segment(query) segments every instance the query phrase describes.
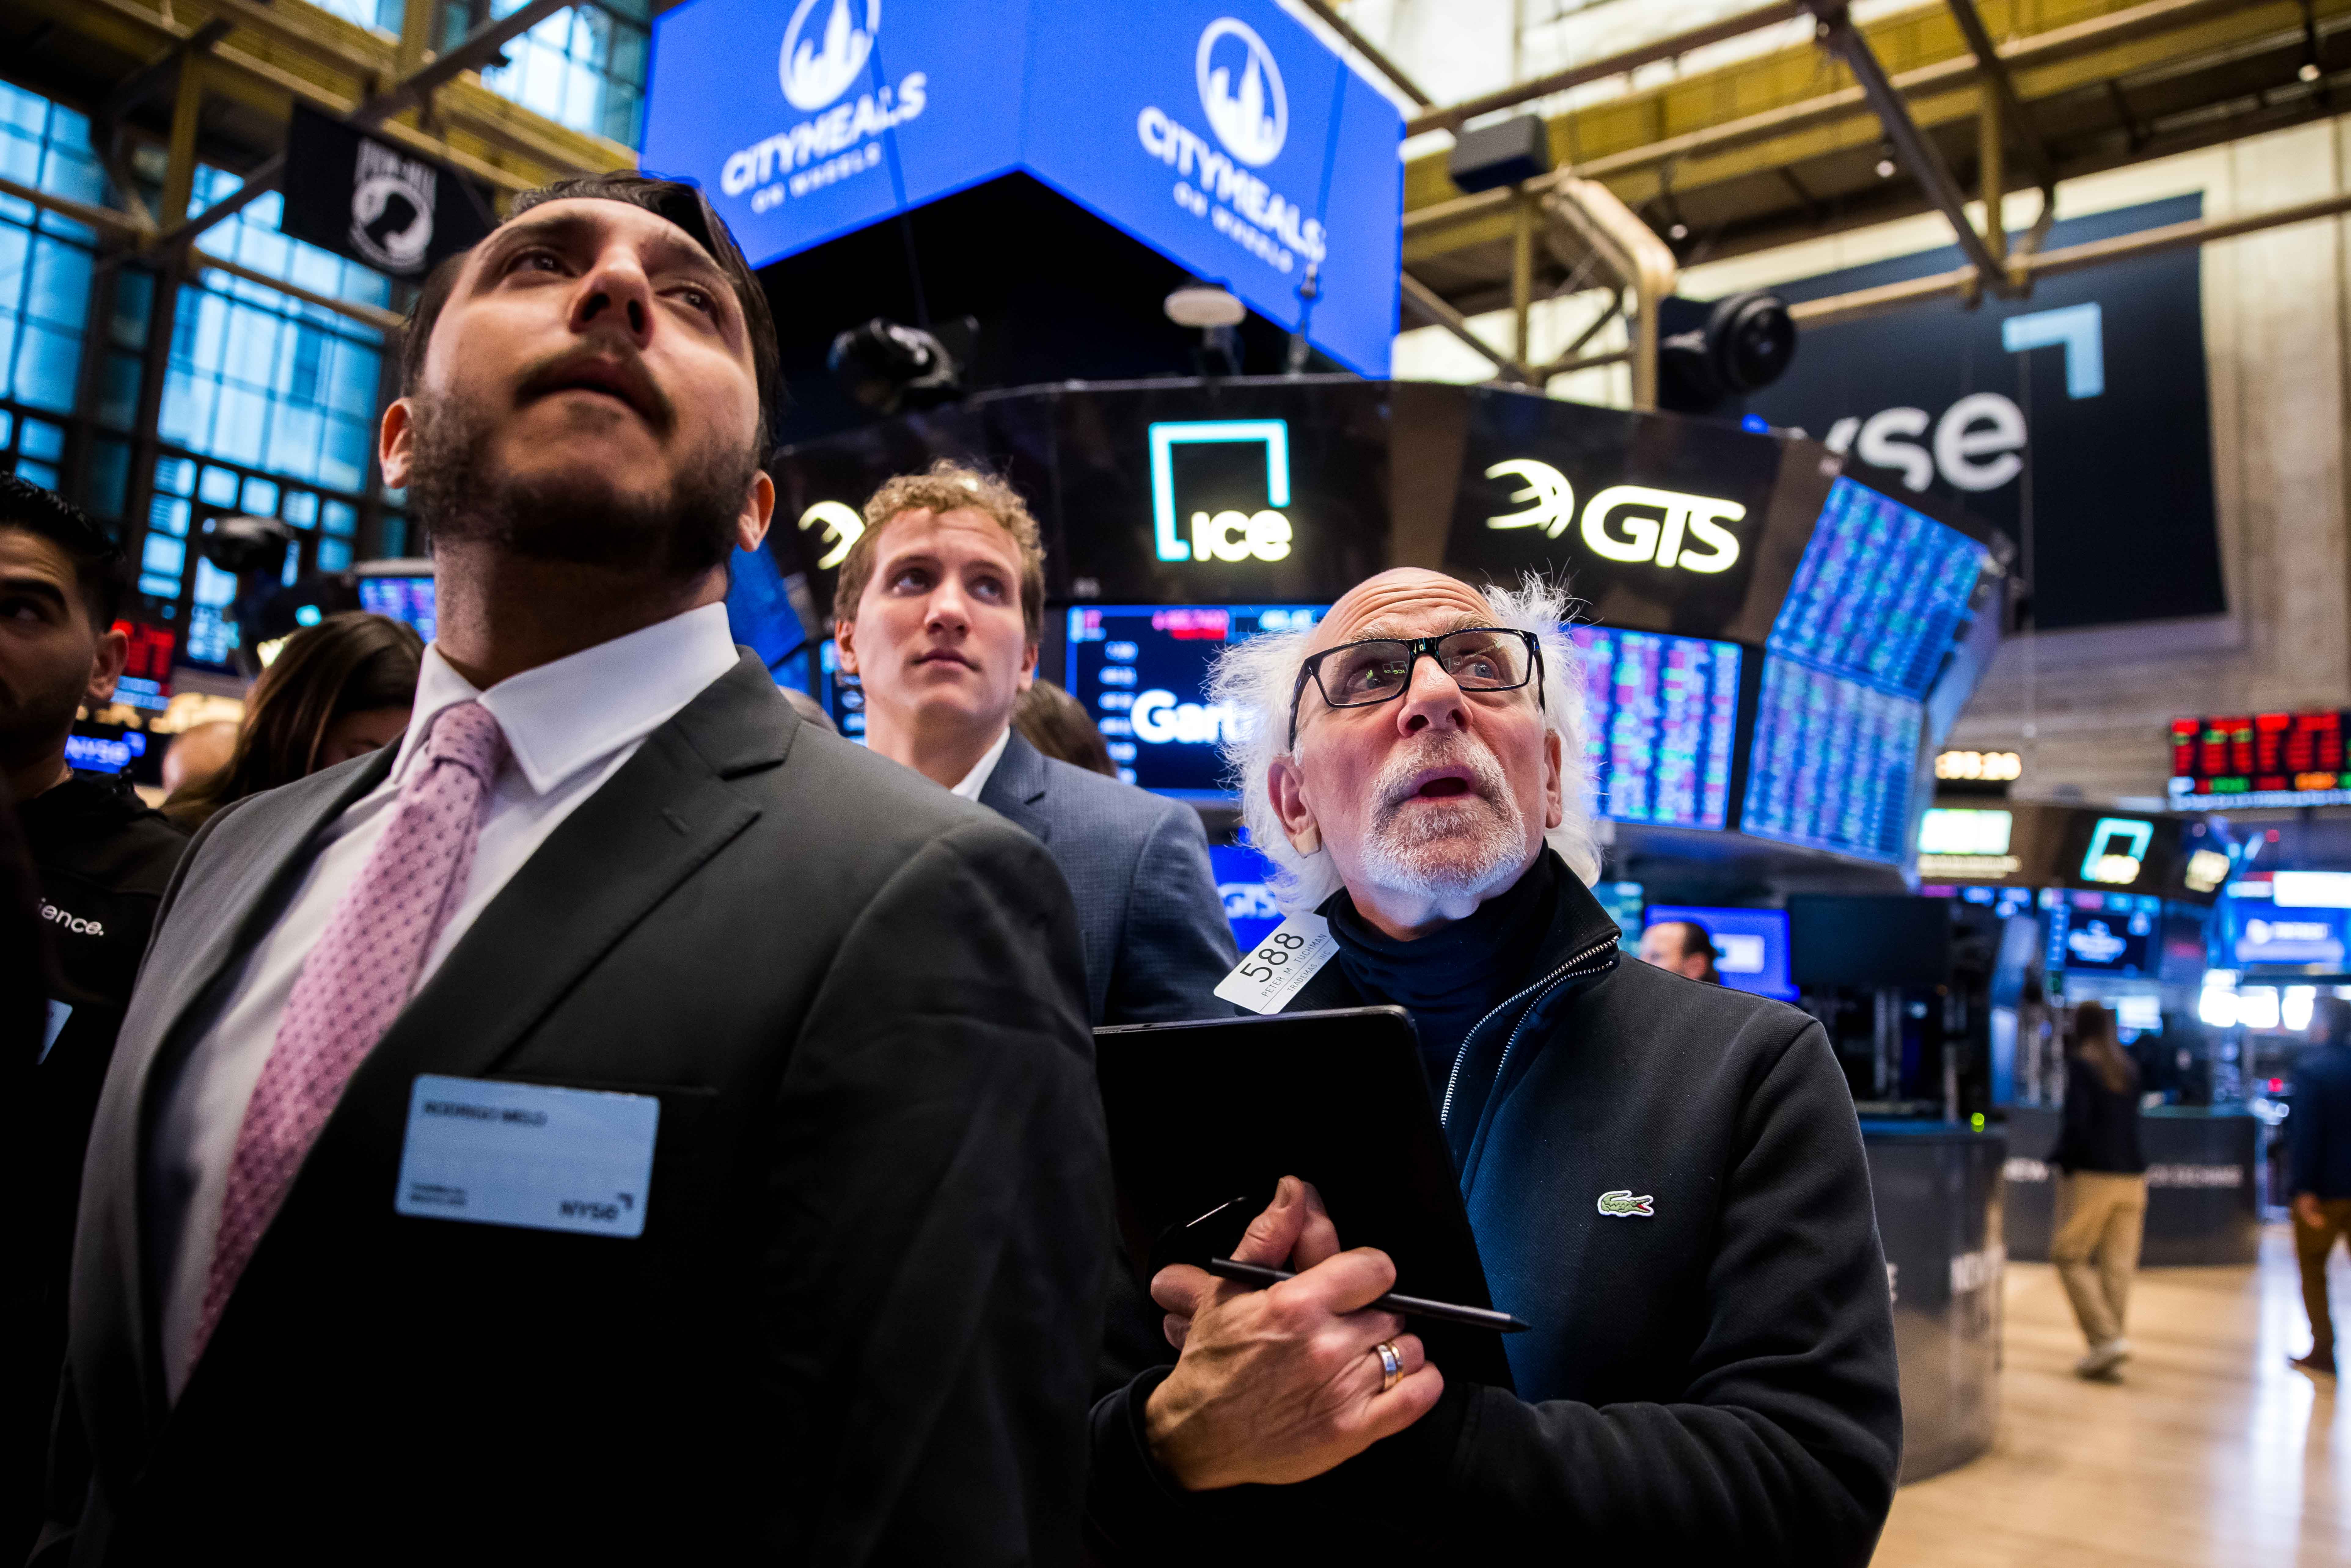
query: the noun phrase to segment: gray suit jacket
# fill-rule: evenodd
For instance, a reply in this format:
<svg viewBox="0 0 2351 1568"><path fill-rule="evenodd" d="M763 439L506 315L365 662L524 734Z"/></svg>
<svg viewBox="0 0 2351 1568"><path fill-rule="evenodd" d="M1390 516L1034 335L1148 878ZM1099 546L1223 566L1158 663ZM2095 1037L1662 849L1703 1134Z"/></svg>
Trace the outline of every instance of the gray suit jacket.
<svg viewBox="0 0 2351 1568"><path fill-rule="evenodd" d="M1096 1026L1231 1016L1235 1009L1212 993L1236 963L1236 949L1217 888L1200 818L1190 808L1040 753L1016 729L978 799L1043 842L1060 866L1075 899L1084 953L1091 1016Z"/></svg>
<svg viewBox="0 0 2351 1568"><path fill-rule="evenodd" d="M180 866L121 1032L89 1151L75 1262L69 1368L47 1541L81 1563L473 1560L1015 1563L1073 1558L1084 1424L1111 1236L1109 1186L1073 908L1051 858L998 818L799 719L747 652L560 824L486 908L350 1080L176 1406L165 1402L141 1177L152 1109L187 1048L302 876L321 827L386 776L391 747L216 816ZM655 1095L660 1118L638 1239L399 1216L392 1206L413 1082L426 1072Z"/></svg>

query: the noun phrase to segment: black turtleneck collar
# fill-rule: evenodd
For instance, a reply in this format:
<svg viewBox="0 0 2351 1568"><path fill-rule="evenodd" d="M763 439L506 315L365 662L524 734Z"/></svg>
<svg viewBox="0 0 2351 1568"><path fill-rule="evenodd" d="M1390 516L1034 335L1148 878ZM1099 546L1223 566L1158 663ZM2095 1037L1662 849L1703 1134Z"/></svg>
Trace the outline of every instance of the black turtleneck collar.
<svg viewBox="0 0 2351 1568"><path fill-rule="evenodd" d="M1352 985L1369 1001L1402 1006L1413 1016L1433 1096L1439 1098L1463 1040L1484 1016L1527 982L1528 972L1553 923L1562 880L1570 874L1547 845L1513 886L1482 903L1473 914L1412 941L1400 941L1383 933L1363 917L1343 888L1320 907L1338 945L1337 958Z"/></svg>

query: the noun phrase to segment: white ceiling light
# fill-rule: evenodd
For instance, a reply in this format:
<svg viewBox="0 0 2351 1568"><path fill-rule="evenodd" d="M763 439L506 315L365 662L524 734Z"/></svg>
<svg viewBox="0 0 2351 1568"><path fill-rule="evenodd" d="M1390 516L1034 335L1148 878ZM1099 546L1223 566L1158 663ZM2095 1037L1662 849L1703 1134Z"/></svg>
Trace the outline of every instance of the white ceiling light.
<svg viewBox="0 0 2351 1568"><path fill-rule="evenodd" d="M1237 297L1222 287L1206 284L1186 286L1173 292L1165 299L1164 309L1168 319L1178 326L1200 329L1238 326L1246 317L1246 308Z"/></svg>

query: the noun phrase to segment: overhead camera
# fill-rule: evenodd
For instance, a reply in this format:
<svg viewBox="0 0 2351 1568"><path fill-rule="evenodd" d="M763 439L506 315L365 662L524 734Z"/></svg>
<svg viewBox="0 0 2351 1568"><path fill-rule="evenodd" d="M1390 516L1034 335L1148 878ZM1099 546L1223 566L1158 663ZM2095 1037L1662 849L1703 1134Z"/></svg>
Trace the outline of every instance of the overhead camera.
<svg viewBox="0 0 2351 1568"><path fill-rule="evenodd" d="M223 571L240 578L257 571L277 571L282 567L285 550L295 539L294 530L286 523L276 518L240 515L214 517L203 525L197 544L203 558Z"/></svg>
<svg viewBox="0 0 2351 1568"><path fill-rule="evenodd" d="M837 335L828 354L828 369L853 402L884 415L933 407L957 399L963 392L963 368L936 334L924 329L906 326L878 317Z"/></svg>
<svg viewBox="0 0 2351 1568"><path fill-rule="evenodd" d="M1659 302L1659 407L1684 413L1706 413L1770 385L1786 372L1797 348L1797 327L1784 302L1770 292L1758 290L1731 295L1710 304L1671 298Z"/></svg>

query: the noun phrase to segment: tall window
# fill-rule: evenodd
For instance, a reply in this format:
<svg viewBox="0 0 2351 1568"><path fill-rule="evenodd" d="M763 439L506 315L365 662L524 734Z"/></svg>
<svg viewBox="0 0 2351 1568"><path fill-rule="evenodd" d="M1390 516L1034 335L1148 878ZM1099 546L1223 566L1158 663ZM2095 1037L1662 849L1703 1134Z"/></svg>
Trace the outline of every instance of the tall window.
<svg viewBox="0 0 2351 1568"><path fill-rule="evenodd" d="M158 424L165 454L158 464L139 584L141 593L176 601L192 568L195 574L186 646L191 658L220 663L234 640L224 616L235 583L193 555L191 536L203 517L231 512L278 517L297 529L301 546L288 558L288 578L303 565L331 572L350 565L359 499L367 486L382 362L381 334L343 316L244 278L203 269L180 292ZM273 192L205 234L204 248L315 292L381 307L390 299L389 282L379 274L277 232L282 203ZM190 211L200 211L238 187L238 176L207 167L198 172Z"/></svg>
<svg viewBox="0 0 2351 1568"><path fill-rule="evenodd" d="M90 299L94 235L88 227L12 197L0 196L0 451L13 455L15 470L35 483L54 488L58 483L65 430L41 413L71 414ZM12 85L0 82L0 172L14 182L93 205L106 204L107 182L92 153L87 118Z"/></svg>
<svg viewBox="0 0 2351 1568"><path fill-rule="evenodd" d="M632 148L639 141L648 50L650 12L648 0L599 0L551 16L504 47L508 65L484 69L481 80L492 90L569 128L601 135ZM521 9L528 0L447 0L441 47L448 48L475 26Z"/></svg>

